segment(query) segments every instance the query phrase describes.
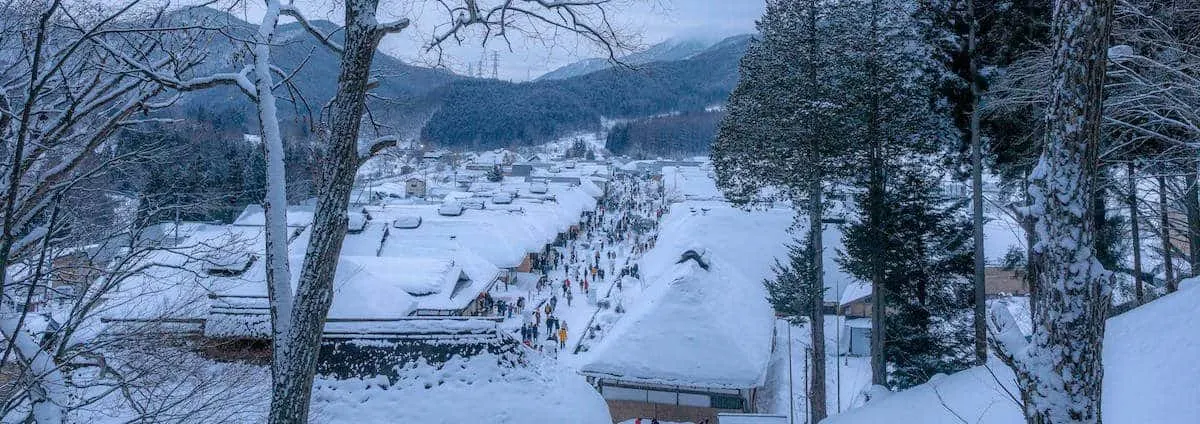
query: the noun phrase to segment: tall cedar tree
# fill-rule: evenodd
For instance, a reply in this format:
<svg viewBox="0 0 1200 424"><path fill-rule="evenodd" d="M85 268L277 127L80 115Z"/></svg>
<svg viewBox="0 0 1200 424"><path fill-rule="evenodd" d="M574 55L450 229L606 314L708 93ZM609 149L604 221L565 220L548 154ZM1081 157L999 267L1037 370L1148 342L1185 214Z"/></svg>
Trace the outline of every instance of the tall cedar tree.
<svg viewBox="0 0 1200 424"><path fill-rule="evenodd" d="M847 0L831 8L829 23L837 48L833 49L838 68L837 91L845 97L850 109L844 134L857 142L853 150L855 166L849 178L866 196L859 204L861 215L874 240L883 240L889 181L901 167L916 163L937 161L935 156L954 135L941 103L931 101L929 93L939 67L925 37L926 23L914 18L915 4L897 0ZM857 253L870 269L867 280L871 282L873 291L871 350L873 384L887 385L886 354L886 299L890 294L882 287L885 279L886 253L880 243L870 243Z"/></svg>
<svg viewBox="0 0 1200 424"><path fill-rule="evenodd" d="M824 185L845 160L852 139L839 126L850 119L842 114L847 110L836 94L831 76L834 70L832 36L823 18L828 12L826 3L816 0L771 1L758 25L760 37L752 41L740 64L740 78L728 101L728 113L720 125L712 153L719 186L733 202L744 205L754 202L765 189L772 188L806 212L812 287L824 287L823 273L822 219L825 206L823 197ZM811 322L814 365L809 382L810 417L814 422L825 418L825 353L821 297L807 299Z"/></svg>
<svg viewBox="0 0 1200 424"><path fill-rule="evenodd" d="M847 249L842 257L842 266L855 277L866 279L872 275L871 251L873 246L879 246L884 255L883 288L887 294L885 307L887 312L885 355L889 372L887 384L892 389L902 389L926 382L933 374L957 372L972 364L971 306L972 302L972 264L971 223L966 212L967 200L947 197L940 185L936 170L912 168L890 182L882 208L884 218L880 224L885 237L877 240L866 222L850 224L845 234ZM857 197L860 203L868 201L866 194Z"/></svg>

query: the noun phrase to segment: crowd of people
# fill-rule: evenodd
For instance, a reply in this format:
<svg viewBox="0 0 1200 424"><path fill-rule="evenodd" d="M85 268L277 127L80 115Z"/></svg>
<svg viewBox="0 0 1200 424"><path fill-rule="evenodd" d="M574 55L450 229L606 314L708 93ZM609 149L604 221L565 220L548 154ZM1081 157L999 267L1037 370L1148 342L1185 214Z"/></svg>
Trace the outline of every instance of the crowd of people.
<svg viewBox="0 0 1200 424"><path fill-rule="evenodd" d="M575 296L585 296L588 305L598 305L598 298L609 296L613 289L623 291L623 277L640 278L636 257L653 247L657 237L655 232L658 222L665 210L660 201L662 193L660 184L630 175L618 175L607 187L595 210L586 212L579 225L564 235L555 248L549 250L535 260L534 268L541 271L530 297L537 306L523 313L524 318L519 333L524 343L533 348L555 354L566 347L570 329L559 308L573 308L576 302ZM598 293L606 282L611 282L606 293ZM521 304L518 314L525 308Z"/></svg>

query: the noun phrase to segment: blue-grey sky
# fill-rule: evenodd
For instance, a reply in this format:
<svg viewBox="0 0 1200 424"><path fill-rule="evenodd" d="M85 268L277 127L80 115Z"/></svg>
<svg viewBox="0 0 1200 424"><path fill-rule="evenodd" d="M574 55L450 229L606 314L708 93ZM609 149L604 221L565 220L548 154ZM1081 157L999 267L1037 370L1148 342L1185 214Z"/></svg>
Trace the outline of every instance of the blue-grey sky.
<svg viewBox="0 0 1200 424"><path fill-rule="evenodd" d="M754 28L754 22L761 14L765 6L764 0L613 0L618 2L608 10L613 21L626 32L632 35L636 45L647 46L672 38L701 38L715 41L727 36L751 32ZM601 52L586 42L571 35L529 37L511 36L511 47L497 40L481 47L479 37L468 37L461 45L451 44L444 48L441 65L463 74L471 66L476 66L480 58L486 57L485 76L490 76L492 51L499 54L499 78L510 80L526 80L583 58L601 56ZM382 0L380 10L380 21L408 16L414 24L403 33L384 39L381 49L404 60L418 64L436 64L437 55L423 51L437 26L447 21L436 0ZM313 19L322 18L337 21L343 7L340 2L324 0L296 0L296 5ZM249 0L250 5L242 9L242 15L252 21L257 20L261 12L253 10L259 3Z"/></svg>

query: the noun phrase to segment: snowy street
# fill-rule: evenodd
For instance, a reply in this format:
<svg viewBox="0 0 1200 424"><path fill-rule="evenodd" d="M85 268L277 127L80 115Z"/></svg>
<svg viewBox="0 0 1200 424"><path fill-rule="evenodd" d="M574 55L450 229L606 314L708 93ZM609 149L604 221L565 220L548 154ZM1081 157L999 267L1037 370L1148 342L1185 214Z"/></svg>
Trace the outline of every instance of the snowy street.
<svg viewBox="0 0 1200 424"><path fill-rule="evenodd" d="M657 182L638 177L624 176L612 180L605 195L583 224L560 245L555 247L551 256L540 261L545 278L531 286L494 289L494 296L507 298L524 297L529 303L523 312L515 313L501 325L542 353L576 366L580 363L579 354L586 352L588 345L598 342L619 315L615 309L635 300L644 288L637 271L637 261L644 252L653 246L662 206L660 186ZM555 324L566 329L567 337L560 350L559 331L547 332ZM535 331L537 336L522 332L522 325L527 331Z"/></svg>

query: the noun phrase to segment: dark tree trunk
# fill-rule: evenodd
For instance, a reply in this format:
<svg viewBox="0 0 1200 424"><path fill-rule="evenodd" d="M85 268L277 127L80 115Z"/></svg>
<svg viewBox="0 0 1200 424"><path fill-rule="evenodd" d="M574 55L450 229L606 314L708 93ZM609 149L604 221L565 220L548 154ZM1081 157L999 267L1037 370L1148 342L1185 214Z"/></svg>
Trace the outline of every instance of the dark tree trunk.
<svg viewBox="0 0 1200 424"><path fill-rule="evenodd" d="M1137 202L1136 171L1136 166L1131 162L1127 166L1128 192L1127 200L1130 211L1130 223L1133 253L1133 270L1135 286L1135 300L1140 306L1145 300L1142 273L1141 242L1139 230L1139 222Z"/></svg>
<svg viewBox="0 0 1200 424"><path fill-rule="evenodd" d="M1029 290L1029 296L1031 319L1035 319L1037 311L1038 295L1037 286L1036 282L1038 277L1038 266L1041 261L1034 248L1036 242L1035 221L1032 217L1026 217L1021 220L1026 240L1026 274L1024 280ZM1023 189L1026 194L1026 207L1032 206L1032 198L1028 195L1030 187L1028 171L1023 181Z"/></svg>
<svg viewBox="0 0 1200 424"><path fill-rule="evenodd" d="M1186 188L1183 201L1185 209L1187 221L1187 235L1189 251L1190 276L1196 276L1200 275L1200 197L1197 196L1200 192L1197 187L1198 179L1194 165L1189 171L1185 173L1185 180Z"/></svg>
<svg viewBox="0 0 1200 424"><path fill-rule="evenodd" d="M812 367L808 394L810 422L817 423L827 417L826 362L823 301L824 297L823 235L823 180L825 176L820 144L823 133L817 120L810 120L811 153L818 156L814 164L818 175L809 179L809 223L814 282L812 302L810 314L812 354ZM820 55L817 20L817 0L809 0L806 5L809 11L806 24L810 35L807 45L812 64L808 66L808 82L811 86L811 92L819 96L820 81L816 65Z"/></svg>
<svg viewBox="0 0 1200 424"><path fill-rule="evenodd" d="M337 93L330 105L329 117L325 135L325 162L317 186L317 202L306 256L301 270L292 318L293 327L287 345L292 350L281 370L281 378L275 383L269 420L271 424L307 423L311 393L322 331L333 298L333 279L347 228L347 209L354 180L359 164L357 143L368 87L370 65L382 34L374 17L377 0L347 0L345 6L345 44L341 59Z"/></svg>
<svg viewBox="0 0 1200 424"><path fill-rule="evenodd" d="M970 126L970 135L972 170L972 207L974 250L974 306L973 310L976 364L984 365L987 361L986 285L985 276L984 217L982 177L983 170L982 143L980 136L980 119L978 107L980 90L976 75L976 60L975 56L977 23L975 15L974 0L967 0L969 31L967 53L969 62L971 107Z"/></svg>
<svg viewBox="0 0 1200 424"><path fill-rule="evenodd" d="M1175 280L1173 261L1173 251L1171 227L1171 223L1169 214L1167 182L1165 176L1158 176L1159 194L1160 220L1165 282L1168 294L1177 291L1177 284Z"/></svg>
<svg viewBox="0 0 1200 424"><path fill-rule="evenodd" d="M872 238L877 241L871 248L872 312L871 352L872 384L887 385L886 359L886 291L883 285L883 248L885 236L882 230L882 206L884 198L883 142L879 124L881 103L880 93L872 92L869 98L866 138L869 145L868 218ZM878 86L879 76L878 62L880 30L879 25L881 10L880 0L872 0L870 4L870 45L866 64L867 70L868 88Z"/></svg>
<svg viewBox="0 0 1200 424"><path fill-rule="evenodd" d="M826 377L823 296L824 291L823 272L823 242L822 238L823 226L821 221L823 216L822 184L820 179L813 179L810 186L809 199L810 230L809 235L812 248L812 258L814 281L814 287L809 316L811 328L812 364L808 396L809 400L810 422L819 422L827 416L826 405Z"/></svg>

